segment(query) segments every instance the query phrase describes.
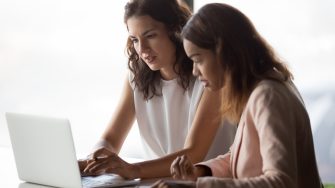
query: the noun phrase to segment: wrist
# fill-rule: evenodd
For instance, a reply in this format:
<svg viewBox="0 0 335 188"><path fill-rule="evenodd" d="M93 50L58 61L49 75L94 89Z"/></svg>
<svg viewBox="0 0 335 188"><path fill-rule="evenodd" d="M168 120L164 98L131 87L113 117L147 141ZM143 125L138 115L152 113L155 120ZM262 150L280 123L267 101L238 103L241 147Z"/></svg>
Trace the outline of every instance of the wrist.
<svg viewBox="0 0 335 188"><path fill-rule="evenodd" d="M105 139L101 138L102 139L98 140L98 142L94 145L93 150L94 151L101 148L105 148L112 152L116 153L115 150L111 144Z"/></svg>
<svg viewBox="0 0 335 188"><path fill-rule="evenodd" d="M132 179L141 178L141 168L139 164L135 163L130 165L133 167L131 167L131 171L129 179Z"/></svg>
<svg viewBox="0 0 335 188"><path fill-rule="evenodd" d="M92 159L93 154L98 150L104 148L107 150L108 150L115 153L113 148L112 148L111 144L107 143L109 142L105 140L101 138L101 139L98 140L91 149L89 154L86 157L86 159Z"/></svg>

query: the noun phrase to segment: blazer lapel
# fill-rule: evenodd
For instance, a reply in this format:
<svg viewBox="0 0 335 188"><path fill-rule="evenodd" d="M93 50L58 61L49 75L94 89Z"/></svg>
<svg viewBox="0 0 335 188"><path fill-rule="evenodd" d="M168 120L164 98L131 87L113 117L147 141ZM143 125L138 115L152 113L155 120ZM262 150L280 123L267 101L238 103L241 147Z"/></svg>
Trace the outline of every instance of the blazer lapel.
<svg viewBox="0 0 335 188"><path fill-rule="evenodd" d="M244 126L245 126L245 122L244 119L245 113L243 112L241 116L240 122L239 122L235 137L234 142L234 147L232 148L231 155L231 162L230 167L232 172L233 178L237 178L236 168L238 160L240 149L241 144L242 142Z"/></svg>

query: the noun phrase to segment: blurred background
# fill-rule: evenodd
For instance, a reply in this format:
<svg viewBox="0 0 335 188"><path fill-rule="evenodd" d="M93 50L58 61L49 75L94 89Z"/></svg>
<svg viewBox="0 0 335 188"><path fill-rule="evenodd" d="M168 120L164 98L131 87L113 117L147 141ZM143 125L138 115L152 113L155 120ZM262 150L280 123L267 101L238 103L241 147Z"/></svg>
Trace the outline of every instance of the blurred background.
<svg viewBox="0 0 335 188"><path fill-rule="evenodd" d="M5 112L17 112L70 118L78 158L87 155L106 127L118 101L127 71L127 61L124 49L127 36L127 31L123 22L123 9L127 0L112 1L108 0L91 1L85 0L52 0L48 1L36 0L0 0L0 147L11 147L5 117ZM229 0L223 1L193 0L193 6L194 12L205 4L212 2L224 2L232 5L244 12L252 21L260 33L269 42L284 61L288 63L295 77L295 82L305 101L311 120L316 152L320 173L324 182L335 182L335 53L335 1L329 0L297 0L293 1L285 0L278 1L270 0ZM136 124L131 131L121 152L122 156L141 158L141 146Z"/></svg>

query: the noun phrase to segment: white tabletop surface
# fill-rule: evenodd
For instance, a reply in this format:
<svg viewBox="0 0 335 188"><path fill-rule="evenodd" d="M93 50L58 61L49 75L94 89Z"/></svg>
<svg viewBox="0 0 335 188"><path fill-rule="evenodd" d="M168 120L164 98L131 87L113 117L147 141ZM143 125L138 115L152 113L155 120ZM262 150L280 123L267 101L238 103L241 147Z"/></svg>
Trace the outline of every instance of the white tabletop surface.
<svg viewBox="0 0 335 188"><path fill-rule="evenodd" d="M18 178L15 162L13 154L12 149L8 147L4 147L0 146L0 187L7 188L18 188L21 182Z"/></svg>
<svg viewBox="0 0 335 188"><path fill-rule="evenodd" d="M15 161L12 149L10 147L6 147L0 146L0 188L51 188L47 186L45 186L37 185L21 181L19 179L17 174ZM155 180L145 180L138 186L136 187L149 187L148 185L152 184Z"/></svg>
<svg viewBox="0 0 335 188"><path fill-rule="evenodd" d="M0 187L3 188L51 188L47 186L38 185L25 182L19 180L16 169L15 161L12 149L8 147L4 147L0 146Z"/></svg>

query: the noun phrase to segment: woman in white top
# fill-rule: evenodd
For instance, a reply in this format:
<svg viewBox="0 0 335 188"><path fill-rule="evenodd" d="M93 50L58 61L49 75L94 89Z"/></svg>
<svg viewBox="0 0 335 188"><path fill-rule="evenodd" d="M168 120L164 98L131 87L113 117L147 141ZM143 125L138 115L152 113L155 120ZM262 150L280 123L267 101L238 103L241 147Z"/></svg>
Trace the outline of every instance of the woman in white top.
<svg viewBox="0 0 335 188"><path fill-rule="evenodd" d="M190 17L190 12L188 8L182 5L178 4L176 0L134 0L127 3L125 7L124 21L129 33L126 49L129 57L128 66L130 70L129 76L126 80L122 96L115 113L101 140L97 145L94 151L87 160L78 161L83 175L97 175L105 173L116 173L128 179L139 178L148 178L168 176L171 163L177 156L185 154L189 156L192 162L199 162L204 159L215 137L221 122L219 114L219 104L217 100L221 92L207 91L198 79L192 76L192 63L185 54L180 36L181 29ZM132 164L126 162L117 156L135 119L137 121L148 161ZM233 136L227 138L226 145L230 146Z"/></svg>

